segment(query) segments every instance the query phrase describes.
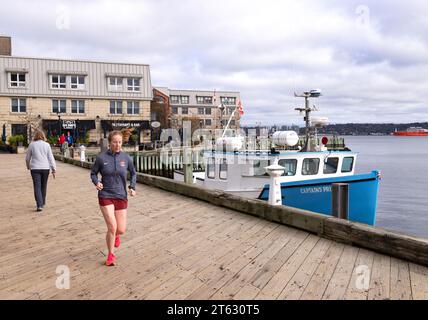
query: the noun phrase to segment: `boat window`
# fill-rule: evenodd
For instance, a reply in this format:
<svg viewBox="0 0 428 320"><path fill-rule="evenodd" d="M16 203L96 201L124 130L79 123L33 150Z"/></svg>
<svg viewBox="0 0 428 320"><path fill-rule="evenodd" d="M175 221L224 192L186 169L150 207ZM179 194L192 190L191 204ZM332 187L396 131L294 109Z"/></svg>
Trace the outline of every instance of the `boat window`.
<svg viewBox="0 0 428 320"><path fill-rule="evenodd" d="M256 160L253 162L254 176L268 176L268 174L266 171L265 167L269 166L270 165L270 161L268 160Z"/></svg>
<svg viewBox="0 0 428 320"><path fill-rule="evenodd" d="M344 172L352 172L353 169L354 157L344 157L343 160L341 171Z"/></svg>
<svg viewBox="0 0 428 320"><path fill-rule="evenodd" d="M267 160L247 160L245 164L241 166L241 175L245 177L264 176L268 176L267 171L266 173L265 167L269 166L271 161Z"/></svg>
<svg viewBox="0 0 428 320"><path fill-rule="evenodd" d="M278 162L279 165L284 167L284 173L281 175L286 176L293 176L296 174L297 164L297 160L295 159L280 159Z"/></svg>
<svg viewBox="0 0 428 320"><path fill-rule="evenodd" d="M227 160L225 159L223 159L221 165L220 163L219 178L223 180L227 180Z"/></svg>
<svg viewBox="0 0 428 320"><path fill-rule="evenodd" d="M333 174L337 172L339 159L338 157L328 157L324 162L324 166L323 173L326 174Z"/></svg>
<svg viewBox="0 0 428 320"><path fill-rule="evenodd" d="M302 171L302 175L315 175L318 173L320 160L319 158L308 158L303 160Z"/></svg>
<svg viewBox="0 0 428 320"><path fill-rule="evenodd" d="M208 158L207 167L207 177L211 179L214 179L215 177L215 159L211 157L212 158Z"/></svg>

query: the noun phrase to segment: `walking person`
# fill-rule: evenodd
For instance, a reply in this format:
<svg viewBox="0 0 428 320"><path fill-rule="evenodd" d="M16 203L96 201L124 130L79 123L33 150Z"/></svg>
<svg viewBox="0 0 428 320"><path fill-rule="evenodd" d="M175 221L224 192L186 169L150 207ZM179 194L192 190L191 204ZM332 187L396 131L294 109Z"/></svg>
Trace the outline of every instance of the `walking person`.
<svg viewBox="0 0 428 320"><path fill-rule="evenodd" d="M73 135L72 137L69 130L67 133L67 137L65 139L67 142L69 147L72 147L74 142L73 137Z"/></svg>
<svg viewBox="0 0 428 320"><path fill-rule="evenodd" d="M50 145L46 141L45 135L41 130L37 130L32 141L29 146L26 155L26 165L28 170L31 170L31 174L33 182L34 194L36 202L36 211L42 211L46 201L47 185L50 169L54 178L56 173L56 165Z"/></svg>
<svg viewBox="0 0 428 320"><path fill-rule="evenodd" d="M121 150L123 138L121 131L112 131L108 137L109 149L99 154L95 161L91 171L91 179L93 183L98 191L98 197L100 208L107 226L106 240L108 251L108 256L105 265L110 266L115 264L116 258L114 254L114 248L120 247L120 237L126 231L127 211L128 202L127 197L127 191L130 196L135 196L136 176L136 171L131 157ZM127 187L127 172L130 172L130 183ZM98 177L99 172L101 175L101 181Z"/></svg>

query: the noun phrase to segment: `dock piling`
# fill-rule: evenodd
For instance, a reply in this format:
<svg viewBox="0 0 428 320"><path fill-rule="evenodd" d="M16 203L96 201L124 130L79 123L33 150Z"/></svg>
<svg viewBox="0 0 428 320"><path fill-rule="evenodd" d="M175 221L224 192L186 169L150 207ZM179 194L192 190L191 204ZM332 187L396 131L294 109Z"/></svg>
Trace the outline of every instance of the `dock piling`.
<svg viewBox="0 0 428 320"><path fill-rule="evenodd" d="M342 219L349 220L349 184L345 183L332 183L332 216Z"/></svg>

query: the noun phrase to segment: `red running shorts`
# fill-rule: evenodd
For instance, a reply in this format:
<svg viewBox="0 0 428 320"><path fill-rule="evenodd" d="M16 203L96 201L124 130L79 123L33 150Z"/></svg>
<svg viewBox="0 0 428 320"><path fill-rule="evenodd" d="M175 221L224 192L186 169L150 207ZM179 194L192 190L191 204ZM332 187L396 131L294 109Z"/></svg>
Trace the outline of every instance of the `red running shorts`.
<svg viewBox="0 0 428 320"><path fill-rule="evenodd" d="M116 210L120 210L127 209L128 204L128 200L126 199L105 198L99 198L99 205L101 206L114 205L114 209Z"/></svg>

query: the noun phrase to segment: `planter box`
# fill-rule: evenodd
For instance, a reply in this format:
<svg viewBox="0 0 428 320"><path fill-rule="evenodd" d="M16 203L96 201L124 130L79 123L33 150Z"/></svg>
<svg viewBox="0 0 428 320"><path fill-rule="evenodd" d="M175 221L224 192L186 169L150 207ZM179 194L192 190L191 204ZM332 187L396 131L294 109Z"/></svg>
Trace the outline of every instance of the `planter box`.
<svg viewBox="0 0 428 320"><path fill-rule="evenodd" d="M26 148L23 146L18 146L16 149L16 153L19 154L24 154L26 152Z"/></svg>

